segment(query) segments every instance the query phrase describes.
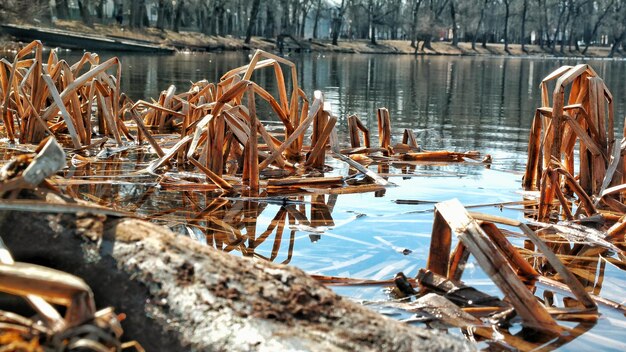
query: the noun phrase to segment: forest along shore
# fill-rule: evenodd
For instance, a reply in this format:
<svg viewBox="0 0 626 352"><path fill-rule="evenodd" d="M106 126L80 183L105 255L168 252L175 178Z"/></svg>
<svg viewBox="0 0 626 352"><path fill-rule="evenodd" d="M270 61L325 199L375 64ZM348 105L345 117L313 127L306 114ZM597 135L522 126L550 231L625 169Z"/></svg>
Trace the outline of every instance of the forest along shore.
<svg viewBox="0 0 626 352"><path fill-rule="evenodd" d="M297 51L312 52L382 54L477 56L524 56L547 57L608 57L610 53L610 47L590 47L584 55L579 51L570 50L567 46L562 49L558 45L553 52L548 46L542 48L538 45L525 45L525 51L517 44L508 44L508 54L503 44L489 43L484 47L478 42L473 50L470 42L461 42L455 46L450 41L432 42L432 49L423 48L422 42L418 42L418 50L411 46L410 40L378 40L376 45L372 45L369 39L339 40L338 45L332 45L331 39L308 39L296 40L289 37L284 38L282 44L275 38L253 37L249 45L245 43L243 38L231 36L211 36L196 32L161 30L154 28L146 28L139 30L131 30L126 27L95 24L92 28L76 21L57 21L54 28L81 34L97 35L113 38L125 38L158 45L173 47L181 51L213 51L262 50L279 52L282 46L283 52L293 52ZM4 35L0 40L0 51L10 51L19 49L25 45L14 38ZM624 58L624 52L617 52L615 57Z"/></svg>

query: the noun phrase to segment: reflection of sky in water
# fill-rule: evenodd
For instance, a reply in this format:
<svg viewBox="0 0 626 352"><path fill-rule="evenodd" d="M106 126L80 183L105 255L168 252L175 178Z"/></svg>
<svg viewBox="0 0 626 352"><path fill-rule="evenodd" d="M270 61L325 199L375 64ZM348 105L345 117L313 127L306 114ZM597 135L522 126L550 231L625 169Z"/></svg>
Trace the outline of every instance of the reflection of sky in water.
<svg viewBox="0 0 626 352"><path fill-rule="evenodd" d="M393 203L397 199L438 201L457 198L465 205L518 201L529 128L534 110L539 102L539 83L542 78L561 64L576 64L576 61L522 59L346 55L312 55L292 57L299 69L299 82L307 93L312 94L313 88L322 90L338 116L341 139L346 140L346 116L355 112L372 132L373 145L376 138L376 107L387 107L391 113L394 143L399 142L404 128L413 129L424 148L434 150L446 149L460 151L475 150L493 155L494 163L490 171L480 164L448 165L418 165L413 173L426 176L389 179L399 186L388 188L383 197L375 197L374 193L340 195L332 212L334 226L312 230L300 227L295 233L295 244L290 264L312 273L368 279L389 279L400 270L413 277L418 269L426 266L432 223L432 204L410 205ZM163 56L123 56L123 89L134 99L155 97L171 84L176 84L181 92L188 87L188 82L205 78L214 83L225 71L248 62L248 55L239 53ZM603 309L600 321L590 332L563 347L570 350L595 346L604 349L619 349L602 339L602 335L620 338L626 324L622 315ZM599 61L591 64L605 80L615 96L617 129L621 129L626 97L626 67L623 61ZM601 296L621 301L624 277L622 269L607 264ZM493 295L499 292L471 258L463 278L468 284ZM148 213L162 208L181 206L180 192L157 192L138 211ZM385 295L380 287L336 287L337 292L361 299L385 299ZM256 226L257 236L265 230L281 207L270 203L258 217ZM262 86L276 90L272 70L265 70L252 77ZM512 218L521 218L521 211L487 207L476 210ZM268 258L273 248L274 233L254 251ZM290 233L286 227L276 262L286 259ZM345 175L348 167L333 160L334 173ZM117 187L127 196L138 189ZM401 253L404 248L412 250L407 256ZM392 166L391 173L400 172Z"/></svg>

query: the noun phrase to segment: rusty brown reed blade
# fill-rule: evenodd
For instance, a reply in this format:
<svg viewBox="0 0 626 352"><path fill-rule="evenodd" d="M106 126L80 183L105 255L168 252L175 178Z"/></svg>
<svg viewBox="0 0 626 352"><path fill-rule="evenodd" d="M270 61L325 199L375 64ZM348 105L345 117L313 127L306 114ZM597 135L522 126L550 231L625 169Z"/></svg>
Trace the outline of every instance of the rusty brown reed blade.
<svg viewBox="0 0 626 352"><path fill-rule="evenodd" d="M244 174L244 179L247 178L250 191L252 196L258 194L259 186L259 171L260 169L258 161L258 145L257 130L256 126L257 122L255 97L254 87L249 86L247 93L248 97L249 117L249 124L248 126L250 133L246 147L245 153Z"/></svg>
<svg viewBox="0 0 626 352"><path fill-rule="evenodd" d="M389 111L385 108L379 108L377 111L378 128L379 140L379 144L381 148L389 148L391 145L391 125Z"/></svg>
<svg viewBox="0 0 626 352"><path fill-rule="evenodd" d="M408 153L402 154L401 159L409 161L420 161L443 162L462 162L466 158L473 159L477 159L480 157L480 153L476 152L468 152L464 153L445 151L431 151L429 152Z"/></svg>
<svg viewBox="0 0 626 352"><path fill-rule="evenodd" d="M402 143L408 145L413 148L419 148L417 141L413 132L411 129L405 129L403 133Z"/></svg>
<svg viewBox="0 0 626 352"><path fill-rule="evenodd" d="M322 130L318 132L318 134L312 149L306 162L304 166L312 166L318 168L323 168L325 156L325 152L328 139L334 128L337 121L337 118L333 116L326 118L326 123Z"/></svg>
<svg viewBox="0 0 626 352"><path fill-rule="evenodd" d="M618 184L613 179L614 174L626 175L625 163L619 161L618 149L614 134L613 98L603 81L590 66L582 64L574 66L563 66L544 78L541 84L542 96L541 107L537 109L531 130L529 142L528 162L523 184L526 190L538 188L541 192L544 201L539 213L541 219L547 220L549 203L556 197L560 200L562 212L565 217L577 217L580 211L573 215L564 198L572 192L577 194L587 216L596 213L595 206L602 205L623 210L614 198L603 200L601 194L612 184ZM552 165L555 161L560 164L557 174L547 175L544 170ZM579 166L574 168L574 147L579 144ZM555 85L552 95L548 86ZM595 205L591 200L592 195L596 197ZM578 174L574 174L574 169L578 170Z"/></svg>
<svg viewBox="0 0 626 352"><path fill-rule="evenodd" d="M563 330L552 318L542 305L540 305L532 294L521 281L513 270L507 259L478 224L456 199L445 202L439 203L434 207L441 215L438 223L443 233L443 243L448 243L450 235L446 235L447 231L453 232L474 256L480 265L506 296L522 319L527 325L550 332L558 333ZM437 261L429 259L430 270L441 275L446 275L448 271L448 261L450 246L446 244L442 246L431 246L431 255L440 247L442 252L440 256L446 265L440 265ZM448 230L443 229L448 226Z"/></svg>
<svg viewBox="0 0 626 352"><path fill-rule="evenodd" d="M530 240L539 251L545 256L548 261L564 280L574 294L583 304L588 309L593 310L597 309L597 305L585 290L578 280L573 275L569 269L563 264L542 239L527 225L518 221L497 216L477 213L471 213L470 215L475 219L483 221L487 221L520 228L522 231Z"/></svg>

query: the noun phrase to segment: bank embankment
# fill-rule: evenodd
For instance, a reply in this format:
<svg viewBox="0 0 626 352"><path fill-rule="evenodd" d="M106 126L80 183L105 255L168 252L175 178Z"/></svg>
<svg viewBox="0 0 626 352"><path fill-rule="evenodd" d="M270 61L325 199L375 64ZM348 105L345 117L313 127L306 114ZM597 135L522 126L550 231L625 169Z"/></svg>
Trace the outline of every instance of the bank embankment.
<svg viewBox="0 0 626 352"><path fill-rule="evenodd" d="M490 43L483 47L480 42L472 49L471 43L460 43L456 46L446 41L432 42L432 48L423 48L423 42L418 43L418 50L412 47L409 40L378 40L375 45L366 39L340 39L337 45L333 45L329 39L309 39L297 40L290 38L284 38L281 46L276 38L253 37L250 43L244 43L243 38L231 36L214 36L197 32L185 31L160 30L149 27L139 30L128 28L124 26L94 24L92 28L78 21L56 21L53 28L92 35L100 35L113 38L125 38L153 44L170 46L179 50L202 51L231 51L259 49L269 51L279 51L282 45L283 51L301 51L325 53L384 54L473 56L555 57L573 57L606 58L610 53L610 47L600 47L592 46L583 54L583 46L576 50L567 46L561 50L560 44L553 48L536 45L526 45L524 49L518 44L510 44L507 52L502 43ZM6 40L1 45L12 49L19 44ZM615 57L620 58L624 57L624 53L618 52Z"/></svg>

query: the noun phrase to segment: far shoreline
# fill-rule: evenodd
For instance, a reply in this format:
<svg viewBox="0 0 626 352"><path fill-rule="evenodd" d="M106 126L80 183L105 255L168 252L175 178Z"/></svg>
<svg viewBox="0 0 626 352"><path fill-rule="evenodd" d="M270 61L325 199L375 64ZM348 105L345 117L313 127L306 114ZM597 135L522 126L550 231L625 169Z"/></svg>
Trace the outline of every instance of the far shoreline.
<svg viewBox="0 0 626 352"><path fill-rule="evenodd" d="M542 48L538 45L526 45L523 52L520 44L509 44L509 52L505 52L503 43L489 43L484 48L481 43L476 43L476 49L472 49L470 42L460 42L456 47L446 41L432 42L432 50L422 48L422 42L419 42L420 50L416 51L410 44L410 40L378 40L376 45L372 45L368 39L340 39L337 46L333 45L330 39L306 39L295 41L291 39L285 39L283 53L302 52L321 53L409 55L422 56L457 56L480 57L505 57L559 59L621 59L626 58L626 53L618 51L614 57L609 57L610 47L590 46L584 56L579 51L572 51L566 46L562 52L560 45L556 46L554 51L546 47ZM168 30L161 31L154 28L145 28L141 30L130 30L124 27L116 26L104 26L97 24L93 27L89 27L77 21L56 21L54 28L69 31L76 33L118 38L123 37L153 44L173 47L182 52L197 52L241 51L261 49L272 52L280 52L275 38L253 37L250 44L246 44L242 38L230 36L210 36L196 32L176 32ZM0 51L15 51L27 44L19 42L12 38L6 36L0 39Z"/></svg>

